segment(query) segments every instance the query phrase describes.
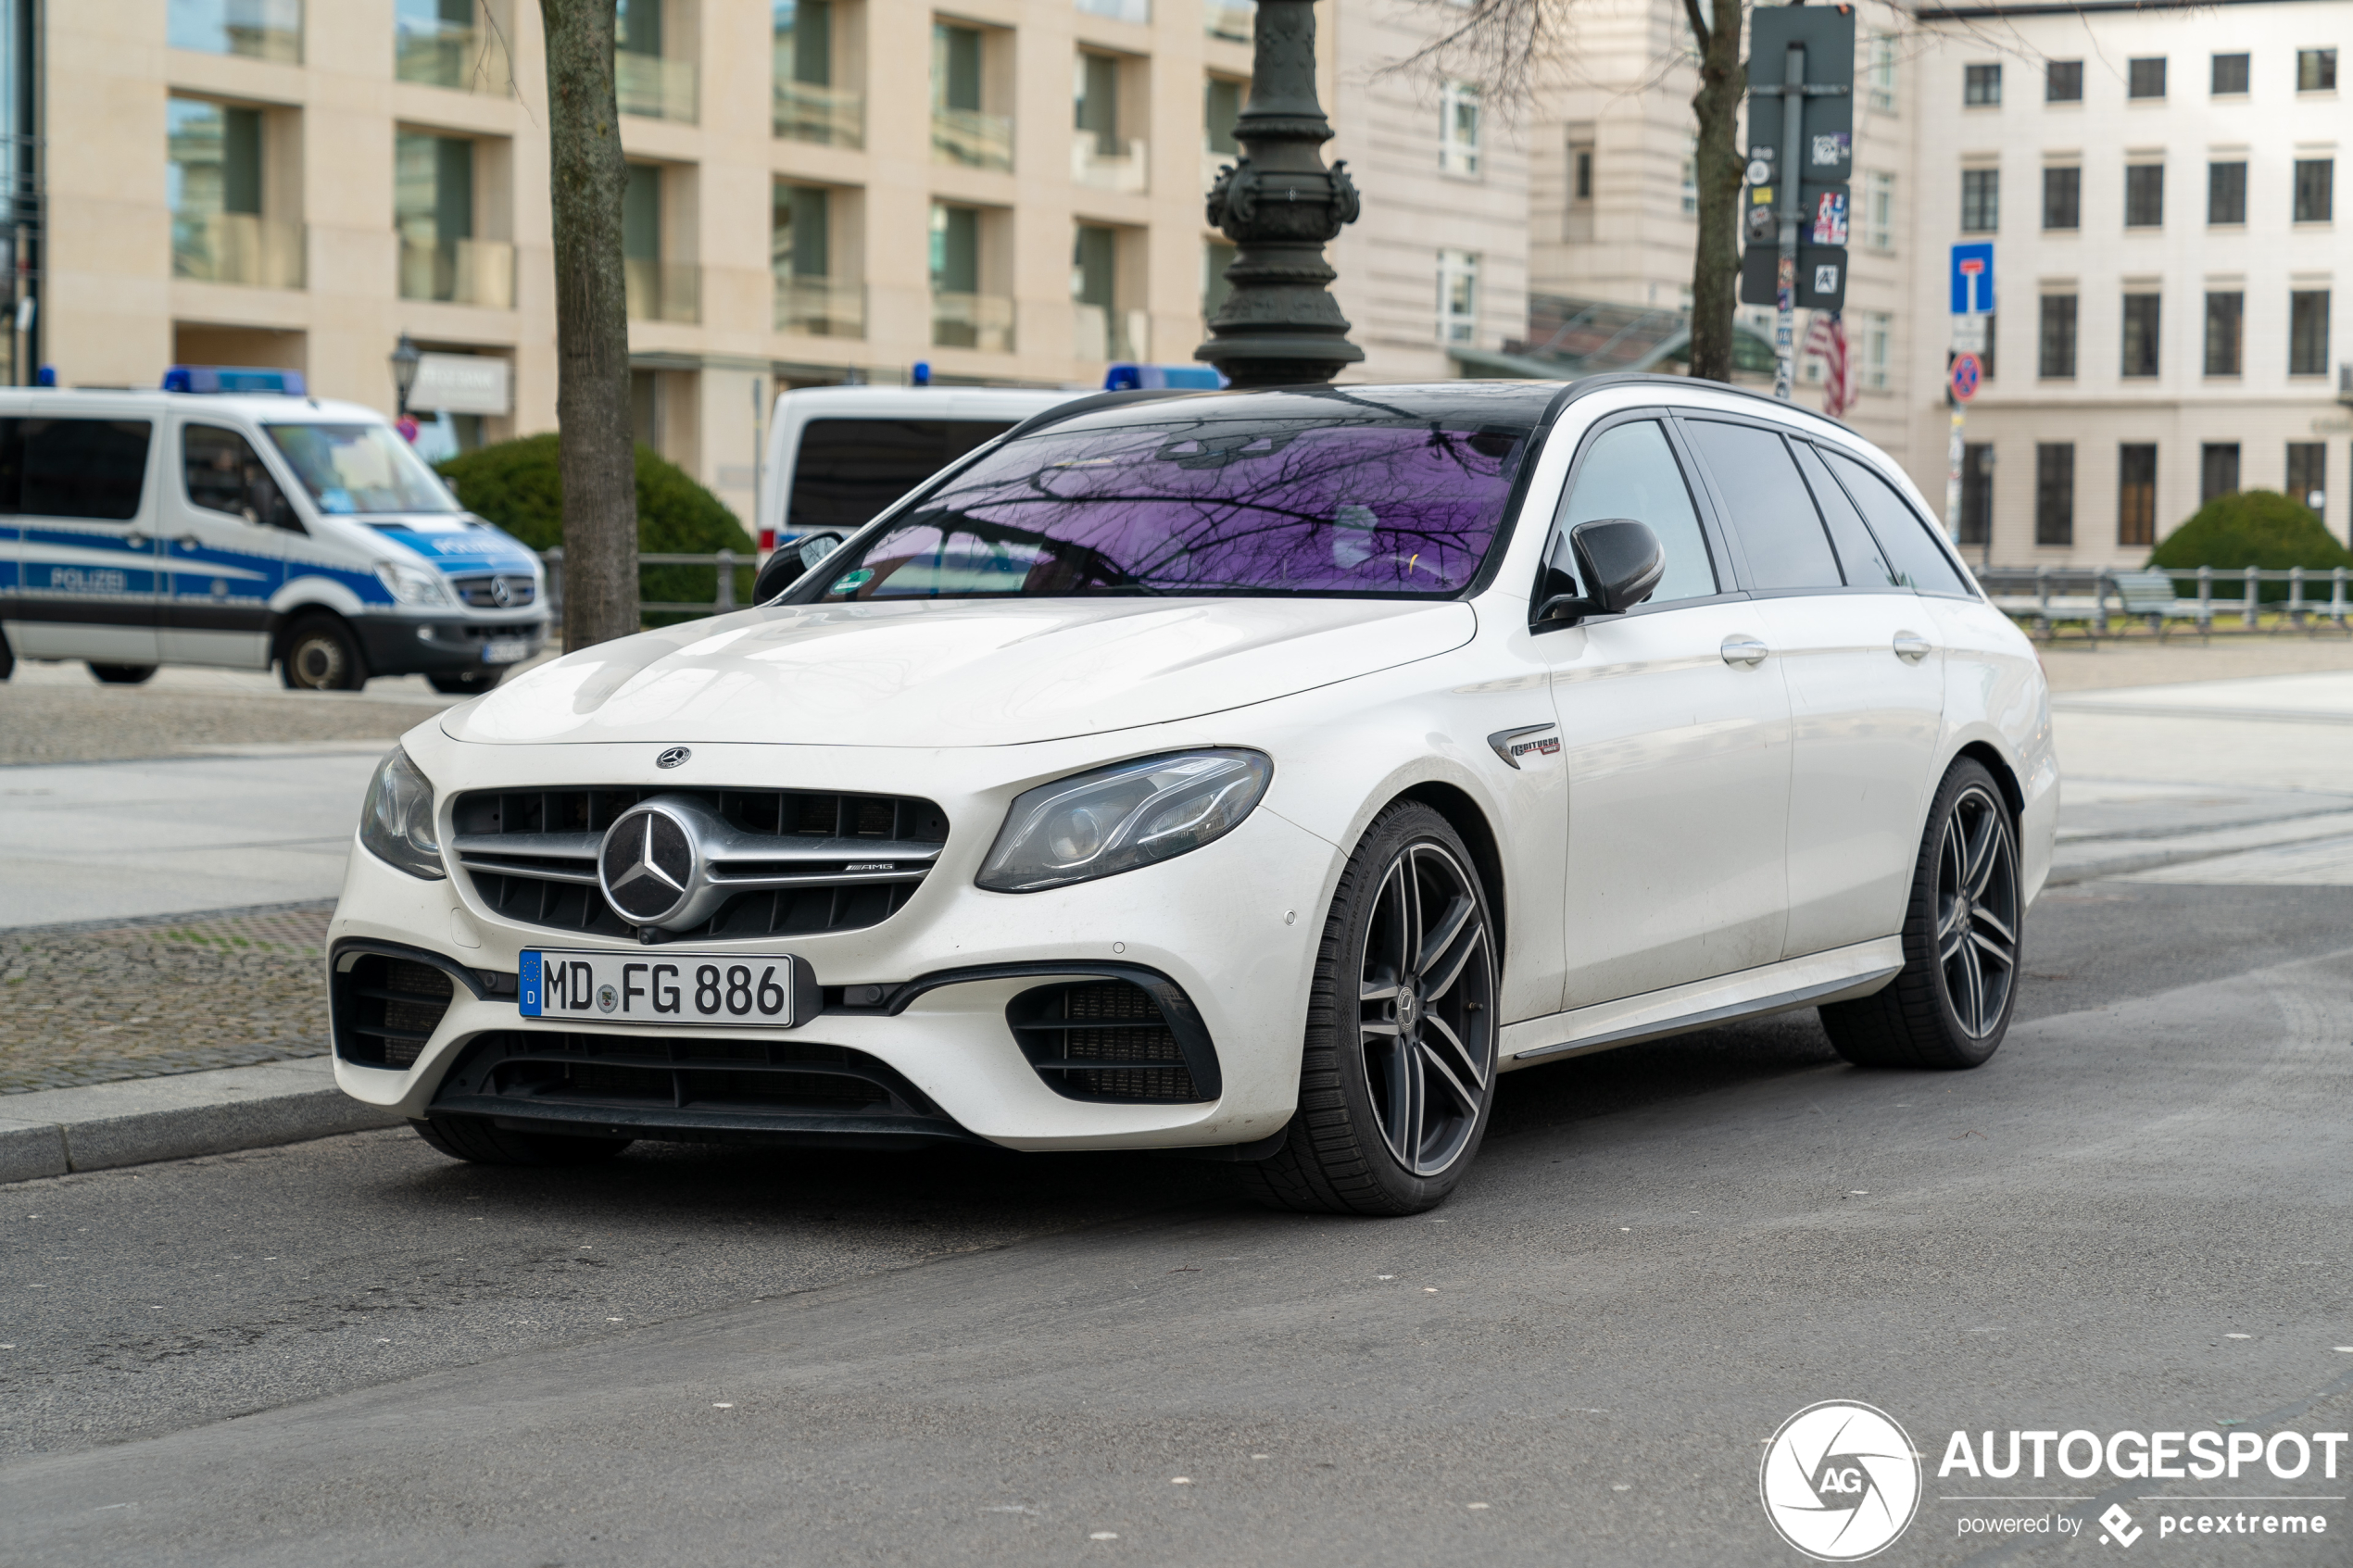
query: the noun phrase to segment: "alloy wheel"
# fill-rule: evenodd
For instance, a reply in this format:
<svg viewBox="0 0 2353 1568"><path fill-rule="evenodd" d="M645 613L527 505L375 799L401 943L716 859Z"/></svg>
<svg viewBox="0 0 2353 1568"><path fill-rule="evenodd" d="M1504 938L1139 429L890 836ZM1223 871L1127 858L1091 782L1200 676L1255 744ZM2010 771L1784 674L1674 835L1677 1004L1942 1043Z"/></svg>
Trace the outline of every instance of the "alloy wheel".
<svg viewBox="0 0 2353 1568"><path fill-rule="evenodd" d="M1441 1173L1460 1156L1477 1129L1494 1071L1496 964L1471 875L1453 855L1437 844L1410 844L1391 861L1376 896L1360 963L1360 1048L1381 1135L1400 1165L1417 1177Z"/></svg>
<svg viewBox="0 0 2353 1568"><path fill-rule="evenodd" d="M2020 901L2016 847L2007 810L1986 789L1973 784L1958 797L1948 815L1936 857L1936 949L1939 972L1957 1022L1970 1039L1983 1039L2002 1024L2015 982Z"/></svg>

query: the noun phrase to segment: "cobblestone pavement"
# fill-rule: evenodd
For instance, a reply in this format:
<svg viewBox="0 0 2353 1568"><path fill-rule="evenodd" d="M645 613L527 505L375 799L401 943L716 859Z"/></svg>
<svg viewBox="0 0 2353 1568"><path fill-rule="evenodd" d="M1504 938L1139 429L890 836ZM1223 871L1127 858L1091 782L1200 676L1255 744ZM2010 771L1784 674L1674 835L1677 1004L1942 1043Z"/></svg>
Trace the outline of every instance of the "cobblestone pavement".
<svg viewBox="0 0 2353 1568"><path fill-rule="evenodd" d="M324 1054L329 1045L322 951L333 903L315 904L107 924L0 931L0 1095L179 1073Z"/></svg>
<svg viewBox="0 0 2353 1568"><path fill-rule="evenodd" d="M181 687L111 687L10 682L0 684L0 764L109 761L172 757L197 750L346 740L381 740L385 744L449 704L380 700L362 694L217 694Z"/></svg>

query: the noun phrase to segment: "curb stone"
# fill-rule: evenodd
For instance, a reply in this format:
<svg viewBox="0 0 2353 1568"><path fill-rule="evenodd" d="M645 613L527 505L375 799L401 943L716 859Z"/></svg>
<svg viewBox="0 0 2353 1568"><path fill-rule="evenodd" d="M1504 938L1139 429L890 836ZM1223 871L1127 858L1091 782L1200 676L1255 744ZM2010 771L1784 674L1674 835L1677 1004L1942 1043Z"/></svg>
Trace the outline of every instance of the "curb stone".
<svg viewBox="0 0 2353 1568"><path fill-rule="evenodd" d="M400 1125L400 1118L346 1097L333 1085L331 1060L320 1058L7 1096L0 1104L0 1183L300 1142L346 1133Z"/></svg>

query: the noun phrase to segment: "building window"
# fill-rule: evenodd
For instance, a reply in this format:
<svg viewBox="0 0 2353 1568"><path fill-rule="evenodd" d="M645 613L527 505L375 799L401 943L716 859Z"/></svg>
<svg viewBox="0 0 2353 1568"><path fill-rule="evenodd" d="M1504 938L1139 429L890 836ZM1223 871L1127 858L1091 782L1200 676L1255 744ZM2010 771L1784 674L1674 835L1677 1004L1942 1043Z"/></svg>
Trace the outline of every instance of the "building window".
<svg viewBox="0 0 2353 1568"><path fill-rule="evenodd" d="M2290 375L2325 375L2329 346L2331 294L2327 289L2293 291L2291 295L2289 368Z"/></svg>
<svg viewBox="0 0 2353 1568"><path fill-rule="evenodd" d="M1961 514L1957 542L1962 545L1990 546L1992 519L1994 448L1991 443L1965 444L1962 467Z"/></svg>
<svg viewBox="0 0 2353 1568"><path fill-rule="evenodd" d="M2040 299L2041 310L2038 374L2043 379L2069 380L2076 375L2078 300L2075 295L2044 294Z"/></svg>
<svg viewBox="0 0 2353 1568"><path fill-rule="evenodd" d="M2237 493L2240 488L2240 448L2237 443L2219 444L2210 443L2202 445L2200 506L2220 496Z"/></svg>
<svg viewBox="0 0 2353 1568"><path fill-rule="evenodd" d="M1993 232L1998 229L1999 203L1999 169L1973 169L1962 170L1960 230L1965 232Z"/></svg>
<svg viewBox="0 0 2353 1568"><path fill-rule="evenodd" d="M1886 312L1864 313L1863 364L1863 385L1869 391L1885 391L1889 388L1892 359L1892 316Z"/></svg>
<svg viewBox="0 0 2353 1568"><path fill-rule="evenodd" d="M2218 54L2212 56L2210 92L2215 96L2246 94L2249 90L2249 54Z"/></svg>
<svg viewBox="0 0 2353 1568"><path fill-rule="evenodd" d="M2119 546L2149 546L2155 543L2157 447L2152 444L2123 444L2119 447L2119 489L2118 540Z"/></svg>
<svg viewBox="0 0 2353 1568"><path fill-rule="evenodd" d="M2159 372L2159 333L2161 295L2155 294L2131 294L2123 296L2120 375L2129 378L2156 377Z"/></svg>
<svg viewBox="0 0 2353 1568"><path fill-rule="evenodd" d="M1438 293L1439 339L1441 343L1469 345L1475 342L1478 318L1478 255L1465 250L1442 249L1438 254Z"/></svg>
<svg viewBox="0 0 2353 1568"><path fill-rule="evenodd" d="M837 89L834 85L835 10L832 0L774 0L772 18L772 131L776 137L854 148L863 144L863 95L854 88Z"/></svg>
<svg viewBox="0 0 2353 1568"><path fill-rule="evenodd" d="M2131 59L2128 65L2128 97L2132 99L2163 99L2166 95L2167 60L2163 57Z"/></svg>
<svg viewBox="0 0 2353 1568"><path fill-rule="evenodd" d="M2079 60L2051 61L2046 68L2045 101L2051 103L2071 102L2080 103L2082 99L2082 62Z"/></svg>
<svg viewBox="0 0 2353 1568"><path fill-rule="evenodd" d="M1970 107L1993 107L2001 104L2002 67L1996 63L1969 65L1965 67L1964 105Z"/></svg>
<svg viewBox="0 0 2353 1568"><path fill-rule="evenodd" d="M2297 222L2327 222L2333 220L2334 158L2296 159L2294 168L2294 220Z"/></svg>
<svg viewBox="0 0 2353 1568"><path fill-rule="evenodd" d="M1998 341L1998 314L1990 312L1983 315L1984 331L1983 346L1978 354L1982 369L1982 381L1989 383L1994 380L1996 372L1996 348Z"/></svg>
<svg viewBox="0 0 2353 1568"><path fill-rule="evenodd" d="M2081 169L2076 167L2046 167L2044 171L2043 228L2047 231L2072 231L2081 228Z"/></svg>
<svg viewBox="0 0 2353 1568"><path fill-rule="evenodd" d="M170 47L222 55L233 55L284 62L298 62L301 56L302 0L170 0L167 35Z"/></svg>
<svg viewBox="0 0 2353 1568"><path fill-rule="evenodd" d="M2290 442L2286 447L2286 492L2313 511L2317 518L2325 515L2326 495L2326 444L2318 442Z"/></svg>
<svg viewBox="0 0 2353 1568"><path fill-rule="evenodd" d="M1451 80L1444 84L1441 94L1441 169L1450 173L1476 177L1480 171L1481 134L1481 89L1477 83Z"/></svg>
<svg viewBox="0 0 2353 1568"><path fill-rule="evenodd" d="M1681 165L1680 210L1686 215L1695 215L1698 210L1698 195L1696 138L1694 133L1689 141Z"/></svg>
<svg viewBox="0 0 2353 1568"><path fill-rule="evenodd" d="M304 286L302 224L265 218L266 111L175 96L168 100L166 194L170 219L173 276L202 281L282 288Z"/></svg>
<svg viewBox="0 0 2353 1568"><path fill-rule="evenodd" d="M1238 247L1228 242L1218 240L1204 241L1202 258L1202 315L1205 320L1214 317L1233 290L1225 273L1238 257Z"/></svg>
<svg viewBox="0 0 2353 1568"><path fill-rule="evenodd" d="M2246 164L2243 161L2208 163L2208 225L2240 225L2246 221Z"/></svg>
<svg viewBox="0 0 2353 1568"><path fill-rule="evenodd" d="M2160 164L2130 165L2125 171L2125 204L2124 225L2128 228L2150 228L2162 226L2163 218L2163 186L2164 166Z"/></svg>
<svg viewBox="0 0 2353 1568"><path fill-rule="evenodd" d="M1881 251L1893 250L1894 235L1894 175L1871 170L1865 175L1864 243L1867 248Z"/></svg>
<svg viewBox="0 0 2353 1568"><path fill-rule="evenodd" d="M1593 197L1594 152L1591 146L1571 147L1571 200L1580 203L1590 202Z"/></svg>
<svg viewBox="0 0 2353 1568"><path fill-rule="evenodd" d="M2073 543L2074 445L2045 443L2036 446L2035 523L2035 544L2039 546L2070 546Z"/></svg>
<svg viewBox="0 0 2353 1568"><path fill-rule="evenodd" d="M2204 373L2210 377L2234 377L2241 374L2244 306L2243 292L2208 292L2205 296L2205 345Z"/></svg>
<svg viewBox="0 0 2353 1568"><path fill-rule="evenodd" d="M504 95L511 90L511 77L504 37L483 9L484 0L397 0L395 15L395 73L397 80Z"/></svg>
<svg viewBox="0 0 2353 1568"><path fill-rule="evenodd" d="M1895 40L1888 35L1872 36L1869 44L1868 71L1869 107L1874 111L1892 114L1897 110L1897 58Z"/></svg>
<svg viewBox="0 0 2353 1568"><path fill-rule="evenodd" d="M993 96L986 68L989 62L989 40L981 29L937 22L932 29L932 156L935 163L1008 171L1012 166L1013 118L986 107Z"/></svg>
<svg viewBox="0 0 2353 1568"><path fill-rule="evenodd" d="M778 182L774 185L772 211L772 273L774 295L772 324L775 330L829 336L858 337L863 333L863 293L853 281L837 284L832 274L834 193L820 187Z"/></svg>
<svg viewBox="0 0 2353 1568"><path fill-rule="evenodd" d="M1203 99L1204 118L1204 148L1211 154L1238 157L1240 151L1235 130L1248 84L1232 79L1212 76L1205 80Z"/></svg>
<svg viewBox="0 0 2353 1568"><path fill-rule="evenodd" d="M395 225L400 239L398 290L400 298L509 307L511 303L511 253L505 246L484 247L474 241L475 147L470 139L400 131L396 133Z"/></svg>
<svg viewBox="0 0 2353 1568"><path fill-rule="evenodd" d="M2334 48L2301 49L2297 53L2297 92L2318 92L2334 91L2336 86L2336 66L2337 51Z"/></svg>

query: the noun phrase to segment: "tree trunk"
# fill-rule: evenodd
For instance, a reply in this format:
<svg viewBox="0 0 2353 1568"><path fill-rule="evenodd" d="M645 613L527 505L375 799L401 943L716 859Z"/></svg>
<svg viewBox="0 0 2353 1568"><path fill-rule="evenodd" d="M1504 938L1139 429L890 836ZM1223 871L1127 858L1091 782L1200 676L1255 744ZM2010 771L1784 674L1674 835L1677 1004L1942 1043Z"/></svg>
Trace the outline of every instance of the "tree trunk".
<svg viewBox="0 0 2353 1568"><path fill-rule="evenodd" d="M612 0L540 0L546 40L550 157L550 183L557 312L559 454L564 533L563 637L570 651L639 630L636 513L624 270L623 214L626 171L619 133L614 78L615 7Z"/></svg>
<svg viewBox="0 0 2353 1568"><path fill-rule="evenodd" d="M1743 0L1701 0L1712 13L1704 39L1699 88L1692 101L1698 126L1695 163L1698 228L1694 259L1690 374L1729 383L1732 370L1733 327L1738 294L1740 204L1744 167L1736 135L1739 111L1746 88L1743 56Z"/></svg>

